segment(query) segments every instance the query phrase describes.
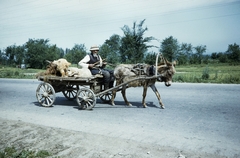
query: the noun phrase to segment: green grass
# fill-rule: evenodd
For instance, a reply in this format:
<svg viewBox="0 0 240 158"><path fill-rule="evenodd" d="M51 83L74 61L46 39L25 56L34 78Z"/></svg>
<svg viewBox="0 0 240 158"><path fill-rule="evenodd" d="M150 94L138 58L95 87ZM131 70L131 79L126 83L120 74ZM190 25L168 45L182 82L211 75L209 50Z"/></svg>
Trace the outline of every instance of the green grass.
<svg viewBox="0 0 240 158"><path fill-rule="evenodd" d="M9 67L1 66L0 64L0 78L9 78L26 79L35 79L36 77L36 73L43 71L44 71L46 70L36 69L24 69Z"/></svg>
<svg viewBox="0 0 240 158"><path fill-rule="evenodd" d="M31 150L27 150L23 149L22 150L18 150L14 147L7 147L2 151L0 151L0 158L44 158L52 156L52 154L45 150L41 150L36 152L36 151Z"/></svg>
<svg viewBox="0 0 240 158"><path fill-rule="evenodd" d="M226 64L203 64L201 65L191 65L177 66L176 69L177 73L174 75L173 80L175 82L181 82L200 83L230 83L239 84L240 82L240 65L235 65L237 66Z"/></svg>
<svg viewBox="0 0 240 158"><path fill-rule="evenodd" d="M174 75L173 80L174 82L178 82L199 83L221 83L236 84L240 84L240 65L221 64L215 63L213 64L189 65L184 65L176 66L176 71L178 72ZM0 78L8 78L29 79L34 79L36 78L35 74L41 72L46 70L38 69L22 69L18 68L4 67L0 65ZM77 65L76 65L72 65L70 66L77 67ZM112 69L114 68L110 67L106 67Z"/></svg>

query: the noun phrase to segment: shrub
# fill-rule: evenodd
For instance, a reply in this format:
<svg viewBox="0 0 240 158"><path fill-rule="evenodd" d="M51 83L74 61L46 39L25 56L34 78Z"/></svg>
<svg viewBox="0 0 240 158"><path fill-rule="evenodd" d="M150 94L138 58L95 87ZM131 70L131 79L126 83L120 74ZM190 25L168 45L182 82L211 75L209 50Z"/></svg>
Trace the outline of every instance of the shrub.
<svg viewBox="0 0 240 158"><path fill-rule="evenodd" d="M218 77L218 71L215 71L215 74L214 79L216 80Z"/></svg>
<svg viewBox="0 0 240 158"><path fill-rule="evenodd" d="M12 72L11 71L7 71L5 74L6 77L8 77L12 76Z"/></svg>
<svg viewBox="0 0 240 158"><path fill-rule="evenodd" d="M184 78L182 76L178 76L174 79L179 82L184 82Z"/></svg>
<svg viewBox="0 0 240 158"><path fill-rule="evenodd" d="M203 70L202 79L206 80L209 79L209 75L210 77L209 72L209 68L207 67Z"/></svg>
<svg viewBox="0 0 240 158"><path fill-rule="evenodd" d="M5 151L0 151L0 158L45 158L51 156L51 155L48 151L42 150L41 150L37 152L31 150L27 150L23 149L24 150L18 150L14 147L7 147L3 150Z"/></svg>
<svg viewBox="0 0 240 158"><path fill-rule="evenodd" d="M15 76L19 76L20 72L19 74L19 71L15 71L14 74Z"/></svg>
<svg viewBox="0 0 240 158"><path fill-rule="evenodd" d="M240 79L238 76L230 75L229 76L225 78L225 82L228 83L239 83Z"/></svg>

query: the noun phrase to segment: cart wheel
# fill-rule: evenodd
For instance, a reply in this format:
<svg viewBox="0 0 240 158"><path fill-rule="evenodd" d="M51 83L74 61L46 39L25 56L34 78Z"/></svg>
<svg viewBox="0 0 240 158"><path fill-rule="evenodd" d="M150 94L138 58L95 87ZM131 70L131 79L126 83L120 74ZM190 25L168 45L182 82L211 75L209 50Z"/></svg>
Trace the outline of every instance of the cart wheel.
<svg viewBox="0 0 240 158"><path fill-rule="evenodd" d="M108 92L104 94L99 96L99 97L102 101L106 103L111 101L112 95L112 93L110 92Z"/></svg>
<svg viewBox="0 0 240 158"><path fill-rule="evenodd" d="M39 103L43 106L48 107L52 106L55 100L55 91L53 87L48 83L44 83L46 82L39 84L38 88L37 86L36 95L37 99Z"/></svg>
<svg viewBox="0 0 240 158"><path fill-rule="evenodd" d="M62 92L65 97L69 100L74 100L76 98L78 90L79 90L79 86L77 85L67 85L66 88L67 89L62 91Z"/></svg>
<svg viewBox="0 0 240 158"><path fill-rule="evenodd" d="M94 93L91 89L87 88L80 88L82 89L78 90L76 99L78 104L80 108L81 109L85 109L89 110L93 108L95 106L96 102L96 98Z"/></svg>

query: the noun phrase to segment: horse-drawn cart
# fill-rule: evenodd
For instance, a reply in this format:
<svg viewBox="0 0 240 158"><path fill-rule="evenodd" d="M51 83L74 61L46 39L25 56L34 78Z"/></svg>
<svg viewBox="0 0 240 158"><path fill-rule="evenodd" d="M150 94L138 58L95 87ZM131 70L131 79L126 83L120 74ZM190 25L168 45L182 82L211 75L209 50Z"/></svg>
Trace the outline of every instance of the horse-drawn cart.
<svg viewBox="0 0 240 158"><path fill-rule="evenodd" d="M111 97L112 94L107 91L105 92L107 93L100 93L104 91L104 90L101 76L95 76L87 78L70 77L48 76L40 76L39 75L38 80L42 81L37 88L36 92L36 96L39 103L43 106L47 107L52 106L56 98L55 94L59 92L62 92L65 97L69 100L74 100L75 98L78 104L81 109L91 109L95 106L96 102L96 97L99 97L102 101L106 102L110 101Z"/></svg>
<svg viewBox="0 0 240 158"><path fill-rule="evenodd" d="M36 92L36 96L39 103L43 106L48 107L52 106L56 98L56 93L61 92L62 92L65 97L69 100L76 100L78 104L80 109L86 109L90 110L91 109L95 106L96 102L96 98L98 97L104 102L108 102L111 100L112 96L112 92L113 90L120 91L122 86L127 84L136 80L141 80L152 79L160 76L156 76L148 77L144 76L140 76L127 82L123 83L119 85L106 90L104 90L104 86L102 83L102 78L97 77L85 78L68 77L48 76L42 76L38 77L38 80L42 81L37 88Z"/></svg>
<svg viewBox="0 0 240 158"><path fill-rule="evenodd" d="M96 102L96 98L99 97L102 101L107 102L111 101L114 96L112 92L122 91L122 87L127 88L129 83L137 80L141 82L141 80L145 81L146 80L157 79L163 75L157 73L157 70L155 70L155 75L151 76L143 75L142 74L143 69L139 68L138 64L135 70L133 71L137 71L136 76L116 86L106 90L104 90L104 85L103 80L101 75L97 75L90 77L86 78L80 77L63 77L46 75L38 77L38 80L42 81L37 88L36 92L36 96L39 103L43 106L47 107L52 106L56 98L55 93L62 92L65 97L69 100L76 100L78 104L80 109L91 109L95 106ZM157 68L158 54L156 60L156 66Z"/></svg>

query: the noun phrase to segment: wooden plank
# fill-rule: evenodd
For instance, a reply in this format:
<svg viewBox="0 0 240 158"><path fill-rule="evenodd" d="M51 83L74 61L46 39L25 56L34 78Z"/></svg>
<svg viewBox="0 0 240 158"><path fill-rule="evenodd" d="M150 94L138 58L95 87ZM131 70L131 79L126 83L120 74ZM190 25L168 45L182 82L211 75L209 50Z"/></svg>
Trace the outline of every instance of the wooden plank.
<svg viewBox="0 0 240 158"><path fill-rule="evenodd" d="M38 80L45 81L83 81L88 82L95 79L99 79L95 77L86 78L80 77L82 78L76 77L66 77L52 76L40 76L39 75Z"/></svg>

